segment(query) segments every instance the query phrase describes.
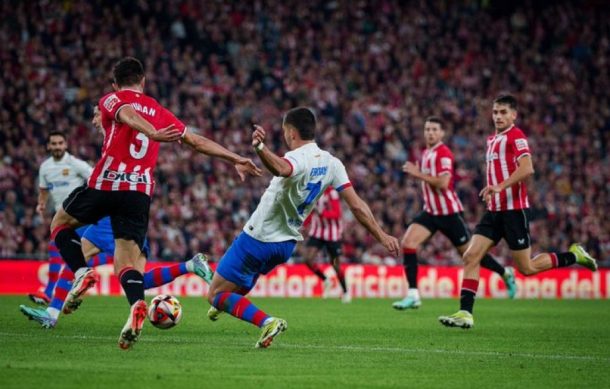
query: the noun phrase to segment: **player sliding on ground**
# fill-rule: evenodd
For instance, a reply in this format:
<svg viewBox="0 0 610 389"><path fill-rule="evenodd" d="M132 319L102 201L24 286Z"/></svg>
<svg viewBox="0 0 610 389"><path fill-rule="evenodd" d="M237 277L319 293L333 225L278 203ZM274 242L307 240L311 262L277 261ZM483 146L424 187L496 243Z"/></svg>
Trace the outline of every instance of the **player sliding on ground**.
<svg viewBox="0 0 610 389"><path fill-rule="evenodd" d="M399 244L396 238L385 233L376 221L368 206L355 192L342 162L326 151L320 149L315 142L316 118L309 108L298 107L285 113L282 125L284 138L290 150L282 159L265 147L266 131L257 125L252 137L252 144L266 168L275 176L264 193L256 209L239 235L219 262L211 284L208 299L215 309L211 309L209 316L214 320L219 310L263 328L256 347L268 348L276 336L287 329L286 320L270 316L258 308L244 296L253 288L260 274L266 274L276 266L285 263L290 257L298 241L304 240L299 230L320 196L328 186L333 186L346 202L356 218L392 255L398 256Z"/></svg>
<svg viewBox="0 0 610 389"><path fill-rule="evenodd" d="M593 271L597 270L596 261L579 244L572 244L568 252L558 253L542 253L532 258L527 211L529 207L525 180L534 173L530 150L526 136L514 123L517 117L517 103L515 97L503 94L494 100L492 116L496 133L487 139L487 185L479 194L487 202L487 210L477 226L470 244L463 256L464 264L464 273L461 291L460 310L452 315L439 317L439 321L446 326L470 328L475 324L472 314L475 296L478 288L480 263L485 254L502 239L506 240L518 270L526 276L536 274L554 268L570 266L576 263Z"/></svg>

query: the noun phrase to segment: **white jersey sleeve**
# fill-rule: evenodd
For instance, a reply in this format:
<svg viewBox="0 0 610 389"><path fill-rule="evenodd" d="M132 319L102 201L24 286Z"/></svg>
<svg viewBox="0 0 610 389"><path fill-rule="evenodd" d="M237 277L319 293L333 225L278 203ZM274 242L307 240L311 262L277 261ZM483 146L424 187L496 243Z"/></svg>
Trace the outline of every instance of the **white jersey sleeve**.
<svg viewBox="0 0 610 389"><path fill-rule="evenodd" d="M47 177L45 173L45 165L46 161L40 166L39 171L38 179L39 183L39 188L44 189L49 189L49 183L47 179Z"/></svg>
<svg viewBox="0 0 610 389"><path fill-rule="evenodd" d="M257 240L265 242L279 242L291 240L303 240L300 230L305 220L326 188L331 185L339 191L350 185L345 168L341 162L329 153L321 149L314 143L309 143L287 153L284 157L291 165L293 169L289 177L274 177L262 197L256 209L244 227L244 232Z"/></svg>
<svg viewBox="0 0 610 389"><path fill-rule="evenodd" d="M75 170L78 175L86 180L88 179L91 174L93 170L93 167L86 162L82 160L75 158L74 157L72 162L74 166Z"/></svg>

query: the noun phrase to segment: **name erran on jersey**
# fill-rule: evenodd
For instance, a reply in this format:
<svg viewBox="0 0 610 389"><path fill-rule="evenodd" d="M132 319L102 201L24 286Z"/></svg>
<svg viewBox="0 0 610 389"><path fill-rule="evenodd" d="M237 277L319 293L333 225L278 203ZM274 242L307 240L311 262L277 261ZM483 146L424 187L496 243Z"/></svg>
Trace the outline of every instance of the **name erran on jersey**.
<svg viewBox="0 0 610 389"><path fill-rule="evenodd" d="M111 170L105 170L102 177L106 180L112 181L127 182L135 184L143 183L144 184L149 184L147 175L143 175L133 172L119 172Z"/></svg>
<svg viewBox="0 0 610 389"><path fill-rule="evenodd" d="M146 114L150 116L155 116L156 112L157 111L153 108L152 108L145 106L140 105L142 104L136 103L131 103L131 106L137 111Z"/></svg>
<svg viewBox="0 0 610 389"><path fill-rule="evenodd" d="M326 166L322 166L324 167L318 167L312 168L311 172L310 173L310 177L320 176L328 174L327 173L328 167Z"/></svg>

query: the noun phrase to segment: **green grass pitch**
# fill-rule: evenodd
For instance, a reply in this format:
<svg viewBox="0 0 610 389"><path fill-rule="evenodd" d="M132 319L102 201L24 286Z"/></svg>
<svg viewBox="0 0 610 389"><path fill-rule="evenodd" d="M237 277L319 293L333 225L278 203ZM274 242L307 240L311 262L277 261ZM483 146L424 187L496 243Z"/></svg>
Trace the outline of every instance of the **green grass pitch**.
<svg viewBox="0 0 610 389"><path fill-rule="evenodd" d="M336 300L308 299L253 299L264 311L288 320L288 330L277 338L271 348L265 350L253 349L260 332L254 326L223 314L218 322L210 322L206 316L208 305L203 299L183 298L184 320L172 330L158 330L147 323L139 342L127 353L117 347L118 335L127 315L127 302L121 297L88 297L78 312L62 318L54 330L44 330L26 319L18 310L18 305L27 301L21 296L2 296L0 300L0 388L225 388L254 388L421 387L507 388L554 387L595 388L610 387L610 301L542 300L479 300L475 307L475 328L470 330L443 327L436 321L437 315L453 313L459 304L454 300L426 300L420 310L398 312L391 308L391 300L355 300L347 306Z"/></svg>

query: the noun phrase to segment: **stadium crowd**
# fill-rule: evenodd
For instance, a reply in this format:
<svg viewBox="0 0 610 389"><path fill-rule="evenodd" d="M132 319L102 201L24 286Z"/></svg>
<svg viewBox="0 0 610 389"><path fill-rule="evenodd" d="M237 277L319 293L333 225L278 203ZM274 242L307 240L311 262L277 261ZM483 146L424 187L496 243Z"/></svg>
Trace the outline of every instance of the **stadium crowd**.
<svg viewBox="0 0 610 389"><path fill-rule="evenodd" d="M318 143L343 159L354 184L389 231L400 238L409 220L422 208L420 186L401 172L402 163L420 159L423 143L423 118L433 114L444 118L448 142L457 160L456 185L472 226L485 209L477 194L484 185L485 138L492 133L490 102L498 92L513 92L520 101L518 125L528 133L536 174L529 186L534 251L565 251L572 241L582 242L603 265L610 266L610 219L604 216L610 205L610 166L607 154L610 144L610 12L604 2L545 2L455 1L263 1L241 2L178 0L159 2L135 1L1 1L0 5L0 101L0 256L45 257L50 215L42 218L35 214L38 166L48 155L45 149L46 134L53 130L66 131L71 153L94 164L99 156L102 136L90 123L94 105L110 88L112 63L128 54L143 60L147 70L146 90L197 132L254 158L249 141L252 122L272 130L273 149L286 151L281 134L281 113L296 104L314 106L320 121ZM218 259L244 223L271 178L268 174L241 184L231 166L193 153L189 148L177 144L161 146L149 230L153 260L181 260L201 250ZM346 214L345 257L351 262L391 263L369 235ZM448 241L437 235L419 256L431 264L457 264L460 260ZM510 263L503 243L495 252L502 261Z"/></svg>

